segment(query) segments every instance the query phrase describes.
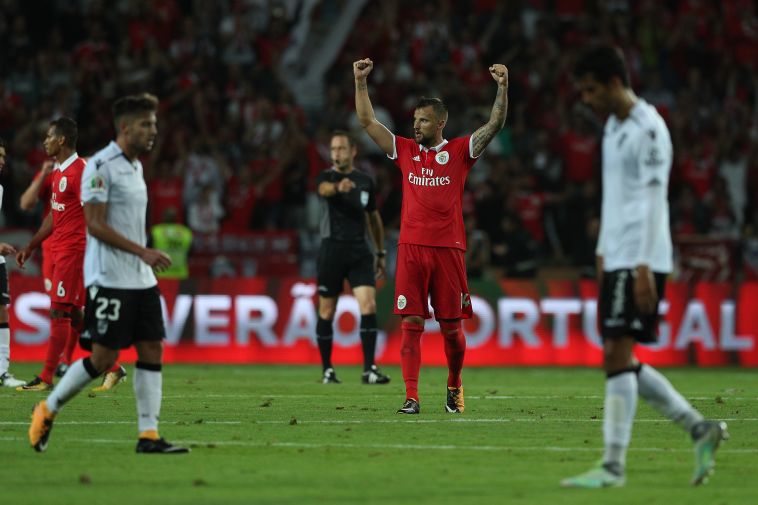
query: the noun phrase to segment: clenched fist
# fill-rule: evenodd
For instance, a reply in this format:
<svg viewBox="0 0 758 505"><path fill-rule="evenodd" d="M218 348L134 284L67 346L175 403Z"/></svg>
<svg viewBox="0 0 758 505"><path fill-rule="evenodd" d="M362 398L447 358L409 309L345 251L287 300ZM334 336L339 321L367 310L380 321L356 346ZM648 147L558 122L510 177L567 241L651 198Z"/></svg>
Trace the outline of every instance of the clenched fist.
<svg viewBox="0 0 758 505"><path fill-rule="evenodd" d="M508 87L508 70L506 66L502 64L495 64L489 67L489 71L493 78L498 84L498 85Z"/></svg>
<svg viewBox="0 0 758 505"><path fill-rule="evenodd" d="M353 67L355 79L365 79L372 70L373 68L373 63L371 59L367 58L353 62Z"/></svg>

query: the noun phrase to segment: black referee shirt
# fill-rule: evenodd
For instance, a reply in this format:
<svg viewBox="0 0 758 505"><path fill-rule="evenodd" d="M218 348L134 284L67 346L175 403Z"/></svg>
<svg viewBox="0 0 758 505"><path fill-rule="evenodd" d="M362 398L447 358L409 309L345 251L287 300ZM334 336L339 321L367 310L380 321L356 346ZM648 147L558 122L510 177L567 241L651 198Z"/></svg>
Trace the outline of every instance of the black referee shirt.
<svg viewBox="0 0 758 505"><path fill-rule="evenodd" d="M361 242L365 240L366 229L365 212L372 212L376 210L375 191L375 184L371 177L366 174L355 169L348 174L339 173L334 167L320 173L316 178L316 188L323 182L338 183L344 178L351 179L356 186L347 193L338 192L330 197L321 197L322 207L320 230L321 238L344 242Z"/></svg>

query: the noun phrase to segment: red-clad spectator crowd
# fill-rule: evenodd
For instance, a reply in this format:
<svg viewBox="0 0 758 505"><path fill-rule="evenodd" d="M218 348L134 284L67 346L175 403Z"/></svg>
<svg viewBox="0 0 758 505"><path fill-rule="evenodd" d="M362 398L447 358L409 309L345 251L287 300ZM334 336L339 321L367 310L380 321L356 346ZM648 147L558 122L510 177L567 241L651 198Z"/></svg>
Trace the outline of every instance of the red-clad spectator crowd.
<svg viewBox="0 0 758 505"><path fill-rule="evenodd" d="M354 115L352 61L369 56L376 62L369 89L379 118L400 135L410 132L413 107L420 96L442 96L450 109L446 137L470 133L487 120L495 91L487 67L494 62L507 64L510 73L509 114L506 125L471 172L464 200L470 245L469 260L473 275L532 276L542 265L567 266L592 274L599 213L599 139L603 122L579 103L570 71L579 49L594 41L612 41L625 51L635 91L660 110L671 130L675 151L670 194L672 229L675 235L726 238L740 244L745 271L758 270L758 14L753 0L613 0L461 0L364 2L356 18L347 20L348 0L149 0L124 2L4 1L0 17L0 136L8 141L9 165L0 177L4 189L4 227L34 227L40 217L19 211L17 199L46 158L40 142L50 119L69 114L80 123L79 154L87 156L114 137L109 104L123 93L150 91L161 98L158 143L145 163L150 195L149 222L160 223L172 211L198 234L237 233L258 230L298 230L305 263L317 222L313 178L330 165L329 134L332 129L360 130ZM395 167L369 143L361 144L359 166L377 179L377 203L391 238L399 225L400 183ZM346 23L346 36L335 44L332 36Z"/></svg>

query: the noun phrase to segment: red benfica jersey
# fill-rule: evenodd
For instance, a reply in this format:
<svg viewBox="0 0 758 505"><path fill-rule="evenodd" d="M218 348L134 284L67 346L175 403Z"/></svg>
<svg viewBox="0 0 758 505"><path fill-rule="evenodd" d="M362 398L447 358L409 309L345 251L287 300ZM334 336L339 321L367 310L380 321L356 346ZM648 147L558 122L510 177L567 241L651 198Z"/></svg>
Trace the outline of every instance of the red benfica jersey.
<svg viewBox="0 0 758 505"><path fill-rule="evenodd" d="M470 136L455 138L449 141L445 140L438 146L428 149L419 145L412 139L395 136L396 157L393 159L403 174L403 192L399 243L422 245L427 246L466 249L466 237L462 211L462 199L465 180L476 159L471 157L470 144Z"/></svg>
<svg viewBox="0 0 758 505"><path fill-rule="evenodd" d="M86 226L80 197L81 193L81 179L86 162L75 153L61 164L56 164L52 174L52 179L50 205L53 218L53 232L49 240L51 250L55 253L84 251L86 244Z"/></svg>

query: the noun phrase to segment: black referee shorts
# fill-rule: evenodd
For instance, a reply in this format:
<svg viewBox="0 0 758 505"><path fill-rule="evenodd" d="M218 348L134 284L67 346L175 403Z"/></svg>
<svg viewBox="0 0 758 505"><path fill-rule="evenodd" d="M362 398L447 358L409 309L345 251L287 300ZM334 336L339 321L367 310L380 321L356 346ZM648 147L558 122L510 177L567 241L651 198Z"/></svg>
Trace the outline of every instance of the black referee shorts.
<svg viewBox="0 0 758 505"><path fill-rule="evenodd" d="M641 314L637 308L634 297L634 272L630 269L622 269L604 273L600 294L599 311L601 334L603 339L630 336L640 343L653 343L657 341L657 329L659 320L658 311L658 304L652 314ZM654 273L655 280L659 303L664 298L666 273Z"/></svg>
<svg viewBox="0 0 758 505"><path fill-rule="evenodd" d="M336 242L328 240L323 240L320 247L318 259L318 273L317 278L319 295L325 297L335 297L342 293L344 280L347 279L352 289L361 286L375 287L374 258L365 242Z"/></svg>

